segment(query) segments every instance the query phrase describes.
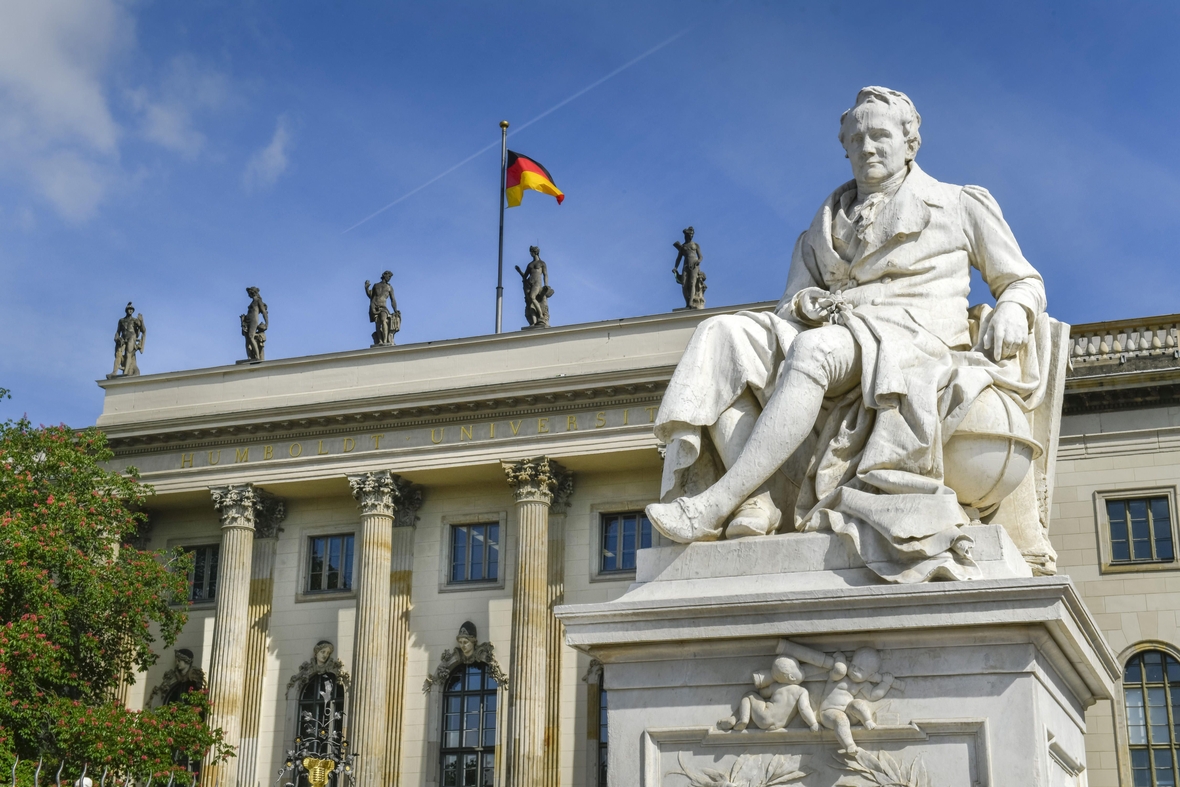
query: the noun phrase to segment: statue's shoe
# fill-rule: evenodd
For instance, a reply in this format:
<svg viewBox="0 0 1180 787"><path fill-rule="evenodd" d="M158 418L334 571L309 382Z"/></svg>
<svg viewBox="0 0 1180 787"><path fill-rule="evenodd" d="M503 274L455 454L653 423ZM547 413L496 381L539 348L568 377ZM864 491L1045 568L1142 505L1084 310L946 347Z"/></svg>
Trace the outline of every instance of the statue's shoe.
<svg viewBox="0 0 1180 787"><path fill-rule="evenodd" d="M735 512L726 530L726 537L730 539L735 538L766 535L775 531L781 522L782 514L778 507L771 501L768 493L764 492L746 500Z"/></svg>
<svg viewBox="0 0 1180 787"><path fill-rule="evenodd" d="M654 527L666 537L678 543L691 543L699 541L711 541L719 538L722 531L720 521L710 521L703 508L691 498L678 498L669 503L650 504L646 508L647 517Z"/></svg>

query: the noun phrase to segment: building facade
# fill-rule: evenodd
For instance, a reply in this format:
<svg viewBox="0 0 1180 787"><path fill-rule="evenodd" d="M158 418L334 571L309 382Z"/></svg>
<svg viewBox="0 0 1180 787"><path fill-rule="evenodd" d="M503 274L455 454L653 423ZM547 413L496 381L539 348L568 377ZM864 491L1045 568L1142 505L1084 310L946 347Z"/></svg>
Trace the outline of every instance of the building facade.
<svg viewBox="0 0 1180 787"><path fill-rule="evenodd" d="M135 466L156 490L143 543L151 549L179 547L194 553L190 618L175 650L127 689L133 708L164 701L184 678L186 658L205 672L214 704L212 719L240 750L236 760L210 774L221 785L275 784L304 718L322 719L330 699L346 707L358 781L364 785L602 785L608 697L599 666L564 644L553 606L616 599L633 580L637 550L661 543L641 512L658 498L662 460L651 428L663 389L699 320L738 309L708 309L558 328L103 381L106 402L99 422L117 451L117 467ZM1173 785L1180 720L1180 574L1176 574L1176 479L1180 469L1180 408L1177 318L1075 326L1050 529L1060 571L1072 577L1127 671L1122 702L1099 702L1088 716L1089 785Z"/></svg>

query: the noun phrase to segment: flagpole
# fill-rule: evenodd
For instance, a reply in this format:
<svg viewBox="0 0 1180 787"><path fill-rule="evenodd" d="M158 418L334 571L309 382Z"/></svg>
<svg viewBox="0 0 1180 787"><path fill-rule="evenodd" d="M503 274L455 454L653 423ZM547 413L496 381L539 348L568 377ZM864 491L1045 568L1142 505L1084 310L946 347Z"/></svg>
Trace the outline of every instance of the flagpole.
<svg viewBox="0 0 1180 787"><path fill-rule="evenodd" d="M503 291L502 281L503 265L504 216L506 200L506 138L509 122L504 120L499 123L502 130L502 149L500 183L499 245L496 299L495 333L502 333Z"/></svg>

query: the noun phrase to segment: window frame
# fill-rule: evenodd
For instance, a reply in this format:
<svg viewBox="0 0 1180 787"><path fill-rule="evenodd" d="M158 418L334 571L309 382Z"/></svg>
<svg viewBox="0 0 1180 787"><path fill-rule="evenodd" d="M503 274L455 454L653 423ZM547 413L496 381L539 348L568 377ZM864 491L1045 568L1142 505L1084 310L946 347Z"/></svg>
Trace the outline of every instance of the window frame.
<svg viewBox="0 0 1180 787"><path fill-rule="evenodd" d="M1120 673L1116 686L1117 696L1112 704L1115 718L1115 733L1116 755L1120 784L1133 784L1133 774L1130 735L1130 726L1127 712L1125 672L1130 661L1150 651L1155 651L1180 662L1180 650L1169 643L1156 640L1147 640L1136 643L1119 655ZM1180 759L1180 737L1172 726L1173 752L1174 763ZM1141 678L1140 686L1147 686L1146 678ZM1149 752L1154 749L1149 743L1146 748ZM1143 749L1140 745L1136 744L1137 749ZM1175 714L1175 707L1170 709Z"/></svg>
<svg viewBox="0 0 1180 787"><path fill-rule="evenodd" d="M204 547L215 546L219 548L222 542L220 533L206 537L186 538L179 538L167 539L166 548L170 550L187 550ZM184 601L173 601L172 605L178 607L185 607L191 611L212 610L216 608L216 598L207 600L195 601L188 600L191 596L191 580L186 578L186 584L188 591ZM176 647L193 647L176 644ZM220 556L219 558L219 576L220 572Z"/></svg>
<svg viewBox="0 0 1180 787"><path fill-rule="evenodd" d="M355 599L357 595L356 588L362 548L359 525L335 524L300 528L297 534L299 557L297 581L294 587L296 603ZM352 589L345 590L310 591L310 567L312 538L316 538L353 535Z"/></svg>
<svg viewBox="0 0 1180 787"><path fill-rule="evenodd" d="M1180 533L1177 521L1177 486L1158 486L1094 491L1095 519L1097 528L1099 547L1100 572L1106 574L1136 572L1180 571ZM1114 561L1110 519L1107 509L1107 502L1166 497L1169 510L1173 558L1167 561L1151 560ZM1155 531L1153 530L1153 551Z"/></svg>
<svg viewBox="0 0 1180 787"><path fill-rule="evenodd" d="M630 513L644 514L646 506L657 501L650 499L642 500L614 501L596 504L590 506L590 542L588 551L589 569L589 582L635 581L636 569L603 570L601 553L604 533L604 521L606 517ZM653 525L651 548L667 546L671 543L663 537Z"/></svg>
<svg viewBox="0 0 1180 787"><path fill-rule="evenodd" d="M499 751L502 726L501 711L505 697L500 684L491 675L490 665L484 662L474 662L470 664L459 664L451 671L441 689L441 712L438 725L439 743L437 766L439 770L437 785L445 785L445 758L451 754L460 755L474 751L479 758L479 771L483 770L485 757L490 755L493 772L493 784L497 783L497 774L501 766ZM448 699L457 695L460 699L460 724L458 735L462 734L462 716L466 714L465 697L480 696L479 711L479 742L475 747L464 746L448 747L446 743L448 708ZM448 686L454 679L457 672L465 673L472 667L480 668L482 675L480 688L476 690L466 689L465 678L460 678L461 686L455 693ZM486 704L490 696L495 705L491 713L494 725L491 735L492 741L490 749L484 742L487 733L485 722L487 717ZM496 684L494 688L486 687L489 680ZM476 781L482 781L478 776Z"/></svg>
<svg viewBox="0 0 1180 787"><path fill-rule="evenodd" d="M347 532L306 535L306 561L302 591L305 595L314 596L347 594L356 592L355 579L357 544L356 532ZM311 563L314 554L313 545L316 540L324 540L326 544L326 550L330 550L331 539L341 539L341 579L349 584L345 587L311 589L311 585L313 574ZM348 542L351 538L351 555L349 559L350 564L345 568L344 555ZM326 569L320 574L326 578L329 573Z"/></svg>
<svg viewBox="0 0 1180 787"><path fill-rule="evenodd" d="M442 517L440 532L438 589L439 593L456 592L474 592L505 589L510 565L509 554L510 541L507 525L507 511L496 511L446 516ZM452 533L454 527L476 525L480 524L495 524L499 526L499 538L498 577L494 580L466 580L451 582L451 573L453 540Z"/></svg>

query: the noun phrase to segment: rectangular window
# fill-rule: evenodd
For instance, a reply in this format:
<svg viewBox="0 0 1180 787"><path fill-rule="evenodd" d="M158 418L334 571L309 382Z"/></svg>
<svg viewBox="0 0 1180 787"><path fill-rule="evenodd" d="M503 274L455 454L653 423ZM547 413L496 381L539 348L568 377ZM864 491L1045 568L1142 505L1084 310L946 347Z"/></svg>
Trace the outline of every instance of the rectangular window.
<svg viewBox="0 0 1180 787"><path fill-rule="evenodd" d="M644 512L619 513L603 514L601 518L601 550L600 573L634 571L636 566L636 553L638 549L648 548L652 546L652 527Z"/></svg>
<svg viewBox="0 0 1180 787"><path fill-rule="evenodd" d="M453 525L451 531L451 565L449 579L450 583L477 582L490 582L498 580L499 546L499 523L484 523L467 525Z"/></svg>
<svg viewBox="0 0 1180 787"><path fill-rule="evenodd" d="M1109 524L1111 564L1142 563L1165 563L1175 561L1171 515L1168 496L1105 500Z"/></svg>
<svg viewBox="0 0 1180 787"><path fill-rule="evenodd" d="M202 602L215 600L216 596L219 552L219 545L214 544L184 548L194 556L194 565L190 578L190 587L189 598L190 602Z"/></svg>
<svg viewBox="0 0 1180 787"><path fill-rule="evenodd" d="M310 538L309 550L308 592L348 591L352 589L352 576L354 545L354 534Z"/></svg>

